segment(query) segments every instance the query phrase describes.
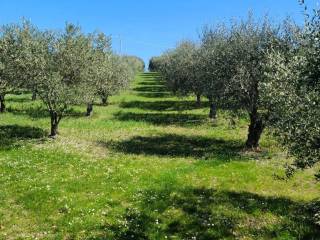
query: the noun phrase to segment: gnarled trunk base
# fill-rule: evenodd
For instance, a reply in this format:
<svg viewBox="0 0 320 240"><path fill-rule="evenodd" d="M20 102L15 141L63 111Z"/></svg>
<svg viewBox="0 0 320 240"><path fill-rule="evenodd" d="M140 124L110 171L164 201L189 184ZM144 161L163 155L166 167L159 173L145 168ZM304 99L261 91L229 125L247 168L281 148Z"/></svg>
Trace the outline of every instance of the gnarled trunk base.
<svg viewBox="0 0 320 240"><path fill-rule="evenodd" d="M216 119L217 115L217 113L216 104L214 102L212 98L209 98L210 109L209 116L210 119Z"/></svg>
<svg viewBox="0 0 320 240"><path fill-rule="evenodd" d="M49 137L52 138L56 138L56 137L58 133L58 128L61 117L59 118L58 114L56 112L52 111L50 112L51 120L51 129Z"/></svg>
<svg viewBox="0 0 320 240"><path fill-rule="evenodd" d="M107 106L108 104L108 96L104 96L106 97L101 97L102 105Z"/></svg>
<svg viewBox="0 0 320 240"><path fill-rule="evenodd" d="M196 105L197 107L201 107L201 96L202 95L198 94L196 96Z"/></svg>
<svg viewBox="0 0 320 240"><path fill-rule="evenodd" d="M92 116L93 110L93 104L89 103L91 104L87 104L87 109L86 116L88 117Z"/></svg>
<svg viewBox="0 0 320 240"><path fill-rule="evenodd" d="M32 101L35 101L37 98L37 93L38 92L34 91L32 93Z"/></svg>
<svg viewBox="0 0 320 240"><path fill-rule="evenodd" d="M263 131L264 127L263 121L261 117L258 115L257 111L252 111L254 112L250 114L250 123L248 133L248 137L246 143L246 147L248 148L255 149L259 149L259 141Z"/></svg>
<svg viewBox="0 0 320 240"><path fill-rule="evenodd" d="M0 95L0 111L1 113L5 112L6 107L5 104L5 99L4 95Z"/></svg>

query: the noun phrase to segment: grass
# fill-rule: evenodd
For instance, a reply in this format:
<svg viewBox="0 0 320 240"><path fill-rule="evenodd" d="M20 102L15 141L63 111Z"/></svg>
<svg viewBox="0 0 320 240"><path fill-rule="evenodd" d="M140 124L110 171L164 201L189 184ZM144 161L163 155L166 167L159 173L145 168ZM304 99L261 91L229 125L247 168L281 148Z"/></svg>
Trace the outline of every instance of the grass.
<svg viewBox="0 0 320 240"><path fill-rule="evenodd" d="M283 166L289 160L271 136L264 135L261 142L262 153L244 152L243 147L247 132L247 119L240 119L235 127L230 125L225 112L219 112L219 119L215 122L208 121L208 105L205 101L200 109L192 98L179 99L170 95L156 74L147 73L138 76L130 91L112 98L109 107L95 106L92 118L84 117L85 107L75 107L68 117L61 121L60 136L55 140L48 139L49 117L39 101L31 102L28 94L7 96L8 112L0 116L0 239L88 239L92 240L113 239L299 239L320 239L320 228L314 224L311 206L320 195L320 187L314 179L314 169L297 173L292 179L280 180L284 173Z"/></svg>

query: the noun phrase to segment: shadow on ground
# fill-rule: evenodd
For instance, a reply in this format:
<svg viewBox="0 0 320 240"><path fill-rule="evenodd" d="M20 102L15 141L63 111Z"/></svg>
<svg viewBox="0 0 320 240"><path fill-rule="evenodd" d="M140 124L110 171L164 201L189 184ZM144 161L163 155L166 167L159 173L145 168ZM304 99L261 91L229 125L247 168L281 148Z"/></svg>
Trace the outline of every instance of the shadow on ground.
<svg viewBox="0 0 320 240"><path fill-rule="evenodd" d="M203 102L200 107L199 107L195 101L156 101L152 102L136 101L133 101L129 102L122 102L119 107L126 108L139 108L144 110L165 111L179 111L192 110L202 108L209 108L209 103L207 102Z"/></svg>
<svg viewBox="0 0 320 240"><path fill-rule="evenodd" d="M142 75L144 80L144 81L139 83L139 85L132 90L136 91L138 96L141 96L149 98L162 98L171 96L171 95L165 85L165 82L161 79L159 75L157 74L156 74L147 73Z"/></svg>
<svg viewBox="0 0 320 240"><path fill-rule="evenodd" d="M162 92L166 92L166 88L164 86L158 85L142 85L144 86L140 86L133 88L134 91L141 92L155 92L159 93Z"/></svg>
<svg viewBox="0 0 320 240"><path fill-rule="evenodd" d="M40 128L27 126L11 125L7 125L3 126L0 126L0 149L8 149L14 146L19 146L19 143L24 140L41 139L42 139L48 135L48 133L42 129Z"/></svg>
<svg viewBox="0 0 320 240"><path fill-rule="evenodd" d="M193 136L193 137L171 134L148 137L137 136L121 142L115 142L99 143L118 152L123 152L129 154L141 154L162 156L179 157L211 158L216 158L217 160L225 162L235 158L240 160L241 156L240 152L243 148L243 143L239 141L227 141L220 139L216 139L199 136Z"/></svg>
<svg viewBox="0 0 320 240"><path fill-rule="evenodd" d="M7 102L18 103L27 103L32 102L31 97L27 96L20 97L16 97L18 94L14 97L11 96L7 97L6 96L6 100Z"/></svg>
<svg viewBox="0 0 320 240"><path fill-rule="evenodd" d="M147 86L145 85L152 86L163 86L165 85L165 81L159 80L156 81L152 80L148 80L148 78L144 78L144 81L139 82L139 86Z"/></svg>
<svg viewBox="0 0 320 240"><path fill-rule="evenodd" d="M38 107L33 107L31 106L27 108L14 108L9 106L6 111L15 115L26 115L30 117L35 119L48 118L50 117L50 115L47 109L42 107L36 106ZM81 112L77 111L73 109L68 110L65 115L67 117L81 117L85 116L85 111Z"/></svg>
<svg viewBox="0 0 320 240"><path fill-rule="evenodd" d="M182 189L178 187L165 187L167 188L142 191L136 194L140 206L136 208L128 208L122 216L119 216L117 223L104 225L99 228L100 235L92 238L92 240L115 239L133 239L137 240L144 239L197 239L201 240L224 239L275 239L303 239L308 240L319 239L320 233L320 229L313 222L312 217L314 213L304 204L280 197L268 197L246 192L218 191L214 189L204 188L196 188L190 187Z"/></svg>
<svg viewBox="0 0 320 240"><path fill-rule="evenodd" d="M165 113L143 113L123 112L119 112L113 115L117 120L124 121L128 121L145 122L150 123L156 125L169 125L188 126L192 126L200 124L208 121L207 117L203 115L191 114L187 114Z"/></svg>
<svg viewBox="0 0 320 240"><path fill-rule="evenodd" d="M173 96L168 92L138 92L137 95L142 97L149 98L165 98Z"/></svg>

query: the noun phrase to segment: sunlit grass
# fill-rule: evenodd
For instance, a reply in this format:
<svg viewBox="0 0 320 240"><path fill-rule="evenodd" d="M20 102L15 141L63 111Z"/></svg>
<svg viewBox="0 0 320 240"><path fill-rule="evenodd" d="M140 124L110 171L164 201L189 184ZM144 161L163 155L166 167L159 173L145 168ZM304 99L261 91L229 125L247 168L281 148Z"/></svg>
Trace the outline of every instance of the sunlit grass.
<svg viewBox="0 0 320 240"><path fill-rule="evenodd" d="M290 160L270 136L264 135L261 143L262 153L252 153L244 151L243 147L247 133L247 121L241 118L235 126L231 126L225 112L221 111L216 122L207 120L208 110L207 103L203 102L203 107L197 108L192 97L183 99L171 96L165 89L162 82L152 73L138 76L130 91L111 98L109 107L95 106L93 117L84 117L85 107L74 107L72 114L61 121L60 136L55 140L48 139L49 118L40 101L32 102L28 94L7 96L8 112L0 116L0 239L222 239L319 239L319 229L312 224L311 213L306 206L320 195L320 189L313 177L314 170L299 172L291 179L279 180L278 175L283 176L283 164Z"/></svg>

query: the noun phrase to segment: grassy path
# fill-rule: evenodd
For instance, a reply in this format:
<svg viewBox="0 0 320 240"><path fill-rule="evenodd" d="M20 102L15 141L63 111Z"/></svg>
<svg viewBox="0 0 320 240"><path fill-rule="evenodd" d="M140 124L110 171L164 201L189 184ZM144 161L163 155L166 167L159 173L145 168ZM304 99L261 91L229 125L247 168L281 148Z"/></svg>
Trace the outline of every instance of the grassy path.
<svg viewBox="0 0 320 240"><path fill-rule="evenodd" d="M0 239L179 239L318 239L319 230L311 223L309 213L303 205L320 196L320 188L313 179L312 170L299 173L288 181L278 180L274 174L283 174L283 164L287 161L285 155L270 137L264 136L262 140L262 153L257 154L247 153L242 150L247 131L246 119L240 119L235 128L229 125L226 113L220 112L218 121L214 123L207 120L208 106L204 101L202 108L197 108L194 99L180 99L170 95L156 74L148 73L138 76L131 90L112 98L109 107L95 106L93 118L82 117L85 107L75 107L72 116L62 120L59 138L54 141L46 139L49 119L40 102L31 102L29 95L8 95L8 112L0 117Z"/></svg>

